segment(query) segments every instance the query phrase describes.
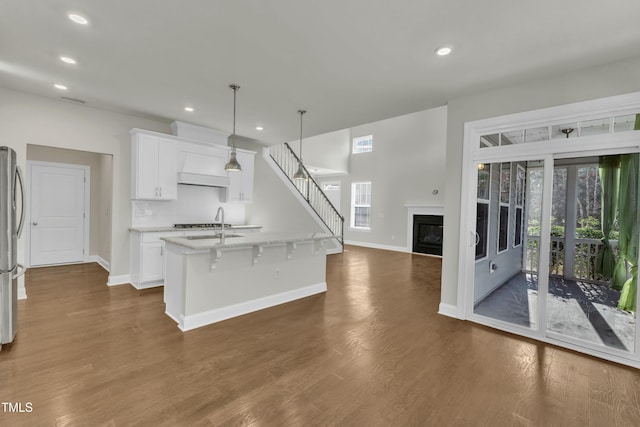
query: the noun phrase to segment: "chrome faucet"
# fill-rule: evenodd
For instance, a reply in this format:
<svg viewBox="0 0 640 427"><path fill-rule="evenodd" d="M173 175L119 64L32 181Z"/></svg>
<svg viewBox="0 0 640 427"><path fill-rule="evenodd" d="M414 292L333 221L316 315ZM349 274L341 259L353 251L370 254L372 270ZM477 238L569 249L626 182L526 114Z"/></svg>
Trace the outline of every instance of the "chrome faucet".
<svg viewBox="0 0 640 427"><path fill-rule="evenodd" d="M220 206L217 211L216 218L215 216L215 221L220 221L221 223L221 237L224 238L225 234L225 228L224 230L225 225L224 218L224 210L222 206Z"/></svg>

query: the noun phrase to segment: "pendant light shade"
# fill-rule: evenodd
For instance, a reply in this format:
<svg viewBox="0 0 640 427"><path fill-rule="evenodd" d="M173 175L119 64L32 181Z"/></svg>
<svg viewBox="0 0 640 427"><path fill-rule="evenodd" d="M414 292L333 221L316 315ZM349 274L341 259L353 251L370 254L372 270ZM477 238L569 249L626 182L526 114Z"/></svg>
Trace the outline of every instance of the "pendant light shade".
<svg viewBox="0 0 640 427"><path fill-rule="evenodd" d="M298 180L308 180L308 176L303 166L302 159L302 124L303 116L306 112L306 110L297 110L300 115L300 129L299 152L299 165L297 170L293 176L293 179Z"/></svg>
<svg viewBox="0 0 640 427"><path fill-rule="evenodd" d="M234 91L233 114L233 132L231 136L232 144L232 148L230 154L228 163L224 165L226 166L223 168L227 171L240 171L242 170L241 166L237 160L237 155L235 143L236 129L236 94L240 86L232 83L229 87Z"/></svg>
<svg viewBox="0 0 640 427"><path fill-rule="evenodd" d="M299 166L296 172L293 176L293 179L298 180L306 180L308 179L307 175L302 166L302 164L299 164Z"/></svg>
<svg viewBox="0 0 640 427"><path fill-rule="evenodd" d="M230 153L229 161L225 164L225 170L228 171L241 171L241 165L238 163L237 158L236 150L232 149Z"/></svg>

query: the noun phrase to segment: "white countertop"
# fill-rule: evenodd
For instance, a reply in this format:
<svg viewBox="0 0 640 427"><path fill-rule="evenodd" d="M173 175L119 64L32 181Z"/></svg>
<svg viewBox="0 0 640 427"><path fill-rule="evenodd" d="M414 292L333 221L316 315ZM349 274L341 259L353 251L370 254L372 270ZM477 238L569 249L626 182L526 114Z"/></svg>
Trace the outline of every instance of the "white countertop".
<svg viewBox="0 0 640 427"><path fill-rule="evenodd" d="M161 239L169 243L185 247L186 248L196 250L217 249L235 247L259 245L261 246L290 243L326 240L335 238L334 235L322 233L286 232L261 232L259 233L251 233L241 237L226 237L224 240L220 238L201 239L188 239L184 237L166 237Z"/></svg>
<svg viewBox="0 0 640 427"><path fill-rule="evenodd" d="M219 231L221 227L201 228L178 228L171 226L154 226L150 227L130 227L128 231L141 232L159 232L182 231L191 231L208 230L212 230ZM231 230L254 229L262 228L262 226L247 224L249 225L231 225L225 228L225 230L231 229Z"/></svg>

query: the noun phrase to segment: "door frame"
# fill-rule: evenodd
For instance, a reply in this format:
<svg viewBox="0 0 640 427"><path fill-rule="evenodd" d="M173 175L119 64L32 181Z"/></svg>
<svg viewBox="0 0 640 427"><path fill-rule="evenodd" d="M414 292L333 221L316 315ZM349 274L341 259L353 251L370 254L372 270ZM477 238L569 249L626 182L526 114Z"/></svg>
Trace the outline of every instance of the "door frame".
<svg viewBox="0 0 640 427"><path fill-rule="evenodd" d="M536 128L640 113L640 92L565 105L464 123L464 131L460 209L460 228L458 262L457 317L506 331L620 363L640 368L640 317L636 317L634 352L620 354L607 348L597 349L547 331L546 295L548 286L539 275L538 294L546 297L538 299L538 330L532 330L518 327L506 322L492 321L473 313L474 272L475 260L473 246L475 242L475 209L477 185L477 171L479 163L495 163L525 160L544 160L544 170L543 217L541 223L541 238L546 237L548 247L550 225L553 159L563 157L578 157L602 154L616 154L622 152L638 152L640 145L640 131L613 133L613 120L610 121L610 132L606 134L567 139L554 139L538 142L523 143L504 146L480 148L480 136ZM541 249L539 264L543 273L548 267L548 252ZM640 302L640 293L636 296Z"/></svg>
<svg viewBox="0 0 640 427"><path fill-rule="evenodd" d="M51 162L27 160L27 170L25 194L25 207L26 211L25 218L25 224L30 226L25 226L25 261L28 268L48 267L45 265L31 266L31 225L31 200L32 192L31 187L33 182L32 178L33 166L42 166L64 168L81 169L84 173L84 224L83 253L83 260L79 263L86 263L90 261L89 247L90 243L90 218L91 214L90 207L90 166L55 162ZM77 264L76 262L65 264ZM66 265L64 264L54 264L57 265Z"/></svg>

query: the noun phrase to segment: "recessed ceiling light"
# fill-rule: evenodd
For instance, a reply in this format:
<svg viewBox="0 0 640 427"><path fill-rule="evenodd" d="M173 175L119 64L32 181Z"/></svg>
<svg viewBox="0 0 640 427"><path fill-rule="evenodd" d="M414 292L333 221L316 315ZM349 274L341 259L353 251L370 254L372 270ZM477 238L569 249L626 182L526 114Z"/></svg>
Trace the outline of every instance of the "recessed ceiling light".
<svg viewBox="0 0 640 427"><path fill-rule="evenodd" d="M261 126L256 126L256 130L261 131L263 130L263 127Z"/></svg>
<svg viewBox="0 0 640 427"><path fill-rule="evenodd" d="M69 19L70 19L77 24L86 25L88 24L88 20L84 17L80 15L71 13L71 14L68 15Z"/></svg>
<svg viewBox="0 0 640 427"><path fill-rule="evenodd" d="M192 107L187 107L189 106L185 107L184 106L184 110L188 112L194 112L194 108Z"/></svg>
<svg viewBox="0 0 640 427"><path fill-rule="evenodd" d="M73 58L65 56L60 56L60 60L68 64L76 64L77 61Z"/></svg>
<svg viewBox="0 0 640 427"><path fill-rule="evenodd" d="M452 50L450 47L441 47L435 50L436 54L440 56L444 56L450 54Z"/></svg>
<svg viewBox="0 0 640 427"><path fill-rule="evenodd" d="M61 90L65 90L69 89L64 85L60 84L54 84L54 87L57 89Z"/></svg>

